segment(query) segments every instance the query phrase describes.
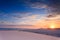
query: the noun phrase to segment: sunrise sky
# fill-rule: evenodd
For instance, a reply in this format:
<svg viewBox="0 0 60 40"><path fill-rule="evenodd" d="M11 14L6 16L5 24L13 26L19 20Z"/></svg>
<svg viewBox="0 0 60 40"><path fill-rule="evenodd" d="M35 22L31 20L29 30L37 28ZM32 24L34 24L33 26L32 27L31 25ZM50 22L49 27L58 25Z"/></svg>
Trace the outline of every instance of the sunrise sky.
<svg viewBox="0 0 60 40"><path fill-rule="evenodd" d="M53 28L60 28L60 0L0 0L0 25L22 25L22 29L24 25L25 27L28 26L27 28L32 28L30 27L35 28L51 28L55 27ZM52 26L53 26L53 27L52 27Z"/></svg>

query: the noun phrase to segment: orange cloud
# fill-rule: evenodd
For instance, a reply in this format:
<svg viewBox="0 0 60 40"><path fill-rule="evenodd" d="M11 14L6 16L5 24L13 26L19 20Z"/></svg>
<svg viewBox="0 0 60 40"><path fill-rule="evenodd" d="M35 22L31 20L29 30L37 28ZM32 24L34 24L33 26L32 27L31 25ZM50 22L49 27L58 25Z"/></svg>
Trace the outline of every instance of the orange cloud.
<svg viewBox="0 0 60 40"><path fill-rule="evenodd" d="M51 25L54 25L55 27L56 28L60 28L60 20L47 20L49 21L45 20L38 20L35 24L36 27L39 28L50 28Z"/></svg>

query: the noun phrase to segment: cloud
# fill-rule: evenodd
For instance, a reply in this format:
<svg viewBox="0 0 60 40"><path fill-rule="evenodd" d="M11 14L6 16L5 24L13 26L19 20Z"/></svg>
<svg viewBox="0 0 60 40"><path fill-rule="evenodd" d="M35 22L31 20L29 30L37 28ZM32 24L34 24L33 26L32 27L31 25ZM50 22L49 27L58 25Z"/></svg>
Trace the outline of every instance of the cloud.
<svg viewBox="0 0 60 40"><path fill-rule="evenodd" d="M48 9L48 15L46 16L48 20L52 19L56 20L54 19L60 19L60 0L50 0L51 5L50 3Z"/></svg>
<svg viewBox="0 0 60 40"><path fill-rule="evenodd" d="M26 1L26 2L28 6L28 7L36 9L43 9L43 8L47 9L47 16L46 16L49 20L49 18L52 19L57 19L58 15L60 15L60 0L34 0L36 1L32 0L34 1L30 0L28 1Z"/></svg>
<svg viewBox="0 0 60 40"><path fill-rule="evenodd" d="M60 0L52 0L51 3L52 3L49 7L49 13L53 15L60 15Z"/></svg>
<svg viewBox="0 0 60 40"><path fill-rule="evenodd" d="M27 5L27 7L38 9L43 8L47 8L48 6L49 5L45 4L45 2L41 0L30 0L25 2ZM44 2L44 3L43 4L43 2Z"/></svg>
<svg viewBox="0 0 60 40"><path fill-rule="evenodd" d="M26 1L26 3L28 6L28 7L37 9L46 8L47 9L49 14L52 13L50 14L56 15L60 15L60 0L28 0L30 1Z"/></svg>
<svg viewBox="0 0 60 40"><path fill-rule="evenodd" d="M29 7L34 8L38 8L36 9L45 8L49 7L45 4L38 2L36 2L29 5L31 6Z"/></svg>
<svg viewBox="0 0 60 40"><path fill-rule="evenodd" d="M27 12L21 12L17 13L14 13L10 15L11 17L16 18L22 18L26 16L28 16L29 13Z"/></svg>
<svg viewBox="0 0 60 40"><path fill-rule="evenodd" d="M28 24L32 25L36 22L34 21L40 20L36 18L40 17L40 15L29 15L31 16L24 17L20 20L24 20L18 23L21 24Z"/></svg>
<svg viewBox="0 0 60 40"><path fill-rule="evenodd" d="M49 18L56 17L56 15L48 15L47 17Z"/></svg>
<svg viewBox="0 0 60 40"><path fill-rule="evenodd" d="M51 15L50 15L44 20L51 21L52 20L57 21L55 20L59 21L60 19L60 15L55 15L57 16L53 15L55 16Z"/></svg>
<svg viewBox="0 0 60 40"><path fill-rule="evenodd" d="M50 6L48 10L50 14L56 15L60 15L60 8L55 7L57 8L51 7Z"/></svg>
<svg viewBox="0 0 60 40"><path fill-rule="evenodd" d="M5 17L16 18L22 18L28 16L30 16L28 15L33 13L27 12L15 12L13 13L0 13L0 17Z"/></svg>
<svg viewBox="0 0 60 40"><path fill-rule="evenodd" d="M41 16L37 14L38 15L30 13L22 14L21 13L21 18L18 17L18 14L20 17L20 13L16 14L18 13L15 14L11 14L10 17L11 17L11 21L8 21L4 20L0 22L0 25L33 25L35 22L36 21L39 19L37 18ZM8 17L9 19L9 16ZM15 16L16 16L16 17L15 18ZM7 20L8 20L8 19L7 18ZM14 19L14 20L13 21L13 19ZM16 19L17 19L17 20L16 21Z"/></svg>
<svg viewBox="0 0 60 40"><path fill-rule="evenodd" d="M37 14L36 16L36 14L32 14L32 15L21 18L24 19L35 19L39 16L41 16Z"/></svg>
<svg viewBox="0 0 60 40"><path fill-rule="evenodd" d="M29 8L28 11L31 7L32 9L37 9L37 13L35 14L35 11L32 10L30 10L33 11L34 13L31 13L31 12L13 12L13 13L0 13L0 16L1 18L0 18L1 21L1 19L4 20L4 19L7 19L8 20L8 18L14 21L18 21L13 23L10 23L10 21L9 22L1 22L2 24L19 24L20 25L20 24L31 24L31 25L34 25L38 21L38 22L41 21L40 18L41 18L41 16L45 18L42 18L44 20L46 19L46 20L60 20L60 1L59 0L28 0L26 1L26 0L22 0L22 2L24 2L25 6ZM40 11L42 9L46 8L48 11L46 11L46 13L42 10L42 11ZM42 15L40 16L40 12L41 12ZM45 16L45 14L48 16ZM46 21L43 21L41 23ZM39 13L38 15L37 13ZM48 13L47 15L46 13ZM16 18L17 20L15 20ZM40 8L42 8L40 9ZM3 19L3 18L5 18ZM21 2L21 1L20 1ZM39 9L39 10L38 9ZM26 10L27 11L27 10ZM39 11L39 12L38 11ZM44 13L43 13L44 12ZM45 13L45 14L44 14ZM14 19L14 20L13 19Z"/></svg>
<svg viewBox="0 0 60 40"><path fill-rule="evenodd" d="M12 25L12 23L7 21L0 21L0 25L10 25L8 24Z"/></svg>
<svg viewBox="0 0 60 40"><path fill-rule="evenodd" d="M35 16L30 17L31 15L30 14L33 14L29 12L17 12L17 13L12 13L10 14L8 13L8 14L2 13L0 14L0 16L1 17L0 20L1 22L0 22L0 25L20 25L20 24L26 24L26 22L23 21L23 20L33 19ZM22 20L23 22L21 22ZM11 20L8 20L11 19ZM8 18L10 18L8 19ZM30 16L29 16L30 15Z"/></svg>

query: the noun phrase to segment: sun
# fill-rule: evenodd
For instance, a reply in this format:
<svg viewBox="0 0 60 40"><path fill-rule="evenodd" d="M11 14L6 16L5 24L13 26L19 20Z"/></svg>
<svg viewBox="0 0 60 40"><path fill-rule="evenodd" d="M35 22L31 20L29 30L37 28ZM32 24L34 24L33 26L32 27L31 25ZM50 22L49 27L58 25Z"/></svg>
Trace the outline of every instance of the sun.
<svg viewBox="0 0 60 40"><path fill-rule="evenodd" d="M55 25L51 25L50 28L53 29L55 28Z"/></svg>
<svg viewBox="0 0 60 40"><path fill-rule="evenodd" d="M50 24L50 28L53 29L54 29L58 26L55 24Z"/></svg>

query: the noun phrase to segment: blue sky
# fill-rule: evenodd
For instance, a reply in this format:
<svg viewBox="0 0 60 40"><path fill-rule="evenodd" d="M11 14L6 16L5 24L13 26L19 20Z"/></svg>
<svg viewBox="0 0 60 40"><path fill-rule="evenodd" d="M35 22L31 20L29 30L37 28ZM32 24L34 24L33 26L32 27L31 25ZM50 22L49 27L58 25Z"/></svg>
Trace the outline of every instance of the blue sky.
<svg viewBox="0 0 60 40"><path fill-rule="evenodd" d="M53 18L54 19L57 15L58 18L56 18L60 20L59 17L58 17L60 14L60 0L0 0L0 25L34 25L37 21L42 20L49 20L49 18ZM50 16L50 14L51 14L51 15Z"/></svg>

